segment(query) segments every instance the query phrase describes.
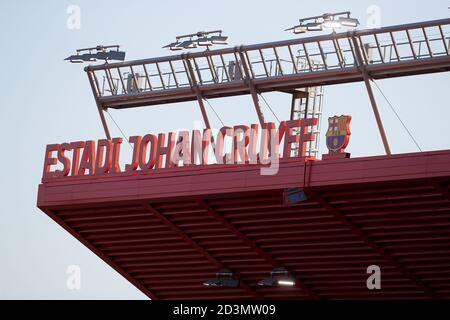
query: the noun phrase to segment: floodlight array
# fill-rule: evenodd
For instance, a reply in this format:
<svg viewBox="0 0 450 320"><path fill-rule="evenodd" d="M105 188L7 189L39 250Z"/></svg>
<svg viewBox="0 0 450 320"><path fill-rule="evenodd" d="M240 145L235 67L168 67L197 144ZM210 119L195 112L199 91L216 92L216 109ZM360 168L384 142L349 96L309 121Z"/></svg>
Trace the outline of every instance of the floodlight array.
<svg viewBox="0 0 450 320"><path fill-rule="evenodd" d="M284 30L296 34L304 33L310 31L321 31L325 29L332 29L333 31L344 28L348 29L352 29L356 28L359 24L358 19L351 17L349 11L344 12L332 13L326 13L322 15L307 18L299 19L299 24L293 27Z"/></svg>
<svg viewBox="0 0 450 320"><path fill-rule="evenodd" d="M176 37L176 41L162 47L167 48L173 51L187 49L191 49L199 47L205 47L209 50L209 47L217 44L220 45L224 45L228 44L228 37L222 35L222 30L217 30L213 31L200 31L196 33L178 36Z"/></svg>
<svg viewBox="0 0 450 320"><path fill-rule="evenodd" d="M98 46L89 48L77 49L75 55L71 55L63 60L69 61L73 63L94 62L98 60L102 60L106 62L110 60L123 61L125 60L125 52L119 50L119 45L111 45L107 46L99 45Z"/></svg>

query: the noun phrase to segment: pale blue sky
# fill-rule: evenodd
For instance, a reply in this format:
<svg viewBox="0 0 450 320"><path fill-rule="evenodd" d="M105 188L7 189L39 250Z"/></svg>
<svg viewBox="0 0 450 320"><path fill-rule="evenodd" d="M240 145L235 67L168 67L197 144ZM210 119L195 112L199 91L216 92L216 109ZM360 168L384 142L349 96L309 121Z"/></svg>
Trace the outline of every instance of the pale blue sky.
<svg viewBox="0 0 450 320"><path fill-rule="evenodd" d="M62 60L77 48L102 44L120 44L127 53L127 59L152 57L171 54L160 47L174 39L177 34L220 28L230 37L230 45L248 44L286 39L293 37L282 30L296 23L298 18L349 9L365 28L367 6L378 5L381 9L381 25L389 25L449 17L448 1L327 1L298 1L291 0L261 1L194 1L169 0L163 1L13 1L0 0L0 54L3 72L1 76L0 112L2 144L0 192L1 197L0 216L0 298L73 299L88 298L145 298L140 292L36 208L37 187L41 178L45 145L49 143L102 138L103 132L86 76L80 65L72 65ZM443 73L383 81L379 83L424 150L450 149L450 143L448 130L450 118L448 103L449 73ZM325 87L324 118L337 114L349 114L353 115L352 136L348 149L353 156L376 155L384 153L363 83ZM194 122L202 120L196 102L111 112L127 135L164 132L177 128L192 128ZM210 101L226 124L248 124L258 122L249 96ZM379 97L379 104L392 150L396 153L416 151L415 147L385 102ZM265 95L280 118L287 119L289 112L289 98L279 94ZM73 264L81 266L81 291L66 289L66 267ZM66 27L67 7L73 4L81 8L81 30L70 30ZM119 132L111 125L113 136L120 136ZM213 125L218 126L217 119L211 114ZM266 109L267 120L272 119Z"/></svg>

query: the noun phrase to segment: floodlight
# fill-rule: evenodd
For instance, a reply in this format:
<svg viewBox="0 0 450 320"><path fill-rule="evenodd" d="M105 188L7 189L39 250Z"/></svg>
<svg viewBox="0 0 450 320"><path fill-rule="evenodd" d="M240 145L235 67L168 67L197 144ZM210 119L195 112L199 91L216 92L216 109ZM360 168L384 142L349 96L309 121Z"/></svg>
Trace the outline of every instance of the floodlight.
<svg viewBox="0 0 450 320"><path fill-rule="evenodd" d="M211 40L209 38L205 37L201 38L200 37L197 41L197 44L200 46L209 46L213 44Z"/></svg>
<svg viewBox="0 0 450 320"><path fill-rule="evenodd" d="M93 54L76 54L78 55L73 55L68 57L63 60L68 61L69 61L72 63L78 63L89 62L93 62L97 61L97 57L96 59ZM105 60L107 60L106 58Z"/></svg>
<svg viewBox="0 0 450 320"><path fill-rule="evenodd" d="M220 285L222 282L222 280L214 278L215 279L209 279L203 283L206 286L220 286Z"/></svg>
<svg viewBox="0 0 450 320"><path fill-rule="evenodd" d="M111 60L124 61L125 59L125 52L113 51L101 51L94 54L92 54L89 61L102 60L106 60L104 61Z"/></svg>
<svg viewBox="0 0 450 320"><path fill-rule="evenodd" d="M199 47L206 47L209 51L209 47L213 45L219 44L223 45L227 44L228 36L222 36L222 30L216 30L214 31L200 31L196 33L183 35L176 37L176 42L170 44L163 47L164 48L169 48L172 50L192 49Z"/></svg>
<svg viewBox="0 0 450 320"><path fill-rule="evenodd" d="M191 40L187 40L182 42L176 47L179 47L185 49L195 48L197 47L197 43Z"/></svg>
<svg viewBox="0 0 450 320"><path fill-rule="evenodd" d="M315 22L313 23L307 23L303 26L305 27L307 31L321 31L322 29L322 23L319 23Z"/></svg>
<svg viewBox="0 0 450 320"><path fill-rule="evenodd" d="M258 282L258 285L263 286L276 286L278 284L278 280L272 277L270 277L265 279L264 279Z"/></svg>
<svg viewBox="0 0 450 320"><path fill-rule="evenodd" d="M296 34L305 33L307 30L306 26L302 25L297 25L299 26L295 26L291 28L285 29L285 31L290 32L294 34Z"/></svg>
<svg viewBox="0 0 450 320"><path fill-rule="evenodd" d="M359 20L355 18L351 18L341 17L340 16L339 21L342 26L351 27L357 27L359 24Z"/></svg>
<svg viewBox="0 0 450 320"><path fill-rule="evenodd" d="M163 48L168 48L173 51L177 50L181 50L184 48L180 47L179 48L180 42L174 42L172 43L171 43L167 45L162 47Z"/></svg>
<svg viewBox="0 0 450 320"><path fill-rule="evenodd" d="M228 44L228 38L227 36L223 36L219 35L220 36L211 36L210 38L213 44L220 44L224 45Z"/></svg>
<svg viewBox="0 0 450 320"><path fill-rule="evenodd" d="M307 18L299 19L300 24L291 28L284 30L291 32L295 34L303 33L307 31L321 31L325 28L326 29L333 29L333 30L341 28L356 28L359 24L359 20L350 17L350 12L346 11L345 12L331 13L327 13L317 16Z"/></svg>
<svg viewBox="0 0 450 320"><path fill-rule="evenodd" d="M328 28L334 29L341 28L343 26L340 21L332 20L325 20L322 24L323 27Z"/></svg>
<svg viewBox="0 0 450 320"><path fill-rule="evenodd" d="M290 279L280 279L279 281L278 279L278 284L281 285L289 286L293 286L295 285L295 281Z"/></svg>
<svg viewBox="0 0 450 320"><path fill-rule="evenodd" d="M258 282L258 285L263 286L295 286L295 279L291 276L290 276L288 271L285 268L282 267L278 268L274 268L271 272L270 277L269 277Z"/></svg>
<svg viewBox="0 0 450 320"><path fill-rule="evenodd" d="M203 283L205 286L220 287L230 287L235 288L239 286L239 280L235 279L209 279Z"/></svg>
<svg viewBox="0 0 450 320"><path fill-rule="evenodd" d="M239 280L233 278L233 274L230 270L224 269L220 270L216 273L216 278L206 280L203 284L206 286L219 287L231 287L235 288L239 286Z"/></svg>
<svg viewBox="0 0 450 320"><path fill-rule="evenodd" d="M294 33L296 34L305 33L307 30L307 28L303 26L299 26L299 27L294 28Z"/></svg>
<svg viewBox="0 0 450 320"><path fill-rule="evenodd" d="M84 61L83 59L77 58L75 57L77 56L71 56L63 60L67 60L71 62L72 63L83 63Z"/></svg>
<svg viewBox="0 0 450 320"><path fill-rule="evenodd" d="M125 61L125 52L119 50L119 46L117 45L106 46L98 45L99 46L89 48L79 49L76 50L76 54L68 57L63 60L70 61L71 63L94 62L100 60L107 62L111 60Z"/></svg>

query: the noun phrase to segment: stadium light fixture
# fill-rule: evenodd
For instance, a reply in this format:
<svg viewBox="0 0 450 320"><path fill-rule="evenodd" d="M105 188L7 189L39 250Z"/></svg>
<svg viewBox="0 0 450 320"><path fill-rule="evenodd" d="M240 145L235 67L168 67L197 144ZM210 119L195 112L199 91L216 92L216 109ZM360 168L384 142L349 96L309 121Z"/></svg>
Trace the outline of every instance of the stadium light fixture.
<svg viewBox="0 0 450 320"><path fill-rule="evenodd" d="M280 268L276 268L271 271L270 277L269 277L258 282L258 285L263 286L295 286L295 280L289 273L285 268L281 267Z"/></svg>
<svg viewBox="0 0 450 320"><path fill-rule="evenodd" d="M210 46L214 43L207 37L202 37L197 40L197 44L200 46Z"/></svg>
<svg viewBox="0 0 450 320"><path fill-rule="evenodd" d="M196 48L198 44L195 42L191 40L187 40L182 42L176 47L179 47L183 49L187 49Z"/></svg>
<svg viewBox="0 0 450 320"><path fill-rule="evenodd" d="M342 27L342 24L337 20L325 20L322 24L323 27L326 28L337 29Z"/></svg>
<svg viewBox="0 0 450 320"><path fill-rule="evenodd" d="M94 62L98 60L102 60L106 63L111 60L124 61L125 59L125 52L119 50L119 45L111 45L107 46L97 45L99 46L89 48L77 49L75 55L72 55L64 59L65 61L69 61L73 63Z"/></svg>
<svg viewBox="0 0 450 320"><path fill-rule="evenodd" d="M339 17L339 21L342 26L347 27L356 28L359 24L359 20L355 18L343 17Z"/></svg>
<svg viewBox="0 0 450 320"><path fill-rule="evenodd" d="M348 11L343 12L333 13L326 13L322 15L305 18L299 20L299 25L284 30L295 34L299 34L304 33L308 31L321 31L325 29L332 29L334 33L336 31L334 30L343 28L352 29L356 28L359 24L358 19L350 17L351 12Z"/></svg>
<svg viewBox="0 0 450 320"><path fill-rule="evenodd" d="M209 51L209 47L217 44L220 45L224 45L228 44L228 37L222 35L222 30L216 30L214 31L200 31L196 33L183 35L176 37L176 41L170 44L163 46L163 48L167 48L173 51L177 50L190 49L201 47L205 47Z"/></svg>
<svg viewBox="0 0 450 320"><path fill-rule="evenodd" d="M225 36L219 35L217 36L211 36L210 38L213 44L219 44L224 45L228 44L228 36Z"/></svg>
<svg viewBox="0 0 450 320"><path fill-rule="evenodd" d="M180 42L176 41L178 42L174 42L169 44L165 46L163 46L163 48L167 48L173 51L180 50L184 49L178 45L180 45Z"/></svg>
<svg viewBox="0 0 450 320"><path fill-rule="evenodd" d="M229 270L225 269L220 269L216 274L216 278L210 279L209 279L203 283L205 286L222 287L231 287L235 288L239 286L239 281L238 279L234 279L234 277L233 273Z"/></svg>

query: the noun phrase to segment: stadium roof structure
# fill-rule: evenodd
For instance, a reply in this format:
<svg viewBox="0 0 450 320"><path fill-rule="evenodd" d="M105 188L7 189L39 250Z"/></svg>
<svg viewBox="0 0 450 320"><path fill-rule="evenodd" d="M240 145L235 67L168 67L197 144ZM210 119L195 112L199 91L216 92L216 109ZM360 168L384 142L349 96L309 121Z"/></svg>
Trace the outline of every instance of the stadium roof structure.
<svg viewBox="0 0 450 320"><path fill-rule="evenodd" d="M56 222L150 298L155 299L415 299L450 298L450 150L391 155L369 80L450 71L450 19L439 20L254 45L85 67L107 137L111 141L104 113L107 108L123 109L185 101L198 101L206 128L210 128L203 100L251 93L261 126L265 122L257 99L260 92L279 91L293 95L291 117L293 121L295 99L304 97L312 87L364 80L387 155L354 158L344 157L324 157L318 161L317 153L304 157L281 159L279 171L273 175L261 175L261 164L200 165L95 175L65 176L47 179L45 174L39 187L37 206ZM274 270L282 270L295 279L295 286L259 286ZM373 265L381 267L382 290L369 290L366 283L368 267ZM232 275L240 284L232 287L205 286L204 282L217 274ZM288 195L297 190L301 195L297 201L287 201ZM58 160L46 157L45 165L47 169ZM300 114L306 118L311 112L306 108ZM321 110L314 110L313 116L319 115Z"/></svg>
<svg viewBox="0 0 450 320"><path fill-rule="evenodd" d="M419 153L309 162L294 160L282 162L278 175L261 176L258 166L244 165L165 169L158 173L114 176L101 178L81 177L45 182L39 186L38 207L138 288L152 299L348 299L421 299L450 298L450 150ZM296 278L296 287L260 287L257 282L268 276L273 267L286 267ZM239 288L206 287L202 283L224 267L233 271L241 283ZM366 267L377 264L382 269L382 290L368 290L366 286ZM288 206L283 200L284 190L299 187L305 191L308 200Z"/></svg>

